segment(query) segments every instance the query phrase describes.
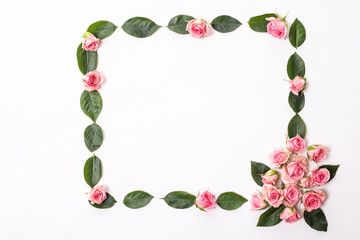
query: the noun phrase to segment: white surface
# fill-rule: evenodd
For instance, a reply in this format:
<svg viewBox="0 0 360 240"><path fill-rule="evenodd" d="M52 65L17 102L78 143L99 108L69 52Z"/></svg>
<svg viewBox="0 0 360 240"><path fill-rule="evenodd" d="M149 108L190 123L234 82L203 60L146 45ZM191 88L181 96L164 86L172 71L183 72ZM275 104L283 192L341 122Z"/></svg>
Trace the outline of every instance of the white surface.
<svg viewBox="0 0 360 240"><path fill-rule="evenodd" d="M0 239L251 239L276 239L280 236L289 236L293 239L355 239L359 222L358 160L359 129L359 41L357 1L202 1L44 1L9 1L2 3L1 25L1 83L0 106L2 110L0 129L0 179L2 184L0 202ZM248 202L238 210L231 212L217 209L206 214L195 209L177 210L170 208L159 198L174 190L184 190L196 194L199 190L208 188L216 194L230 190L235 191L248 198L257 188L250 175L250 159L268 164L268 155L274 147L283 147L287 124L293 113L287 103L288 89L286 69L287 60L295 50L288 41L282 41L263 34L253 32L246 23L249 17L275 11L282 15L287 13L290 24L297 16L306 27L307 41L297 52L305 60L308 82L305 107L301 114L307 125L307 139L309 143L321 143L329 146L331 150L326 164L342 164L335 179L325 187L328 197L323 208L329 223L328 233L315 232L302 220L294 224L283 223L271 228L257 228L256 223L260 212L250 212ZM97 210L88 205L86 193L89 189L82 176L84 161L91 155L84 145L82 135L85 127L92 122L80 111L79 100L82 90L81 75L77 66L75 52L83 33L90 24L98 20L110 20L120 27L129 17L144 16L163 26L176 14L186 14L211 20L219 15L228 14L240 20L244 25L231 34L214 33L211 37L201 40L179 35L163 28L147 39L137 39L126 34L119 28L103 45L99 51L100 59L99 70L105 73L106 81L101 90L104 106L97 123L104 128L105 139L102 147L96 153L103 161L104 174L101 183L106 185L118 202L111 210ZM127 209L121 202L126 193L138 189L147 191L156 197L147 207L139 210Z"/></svg>

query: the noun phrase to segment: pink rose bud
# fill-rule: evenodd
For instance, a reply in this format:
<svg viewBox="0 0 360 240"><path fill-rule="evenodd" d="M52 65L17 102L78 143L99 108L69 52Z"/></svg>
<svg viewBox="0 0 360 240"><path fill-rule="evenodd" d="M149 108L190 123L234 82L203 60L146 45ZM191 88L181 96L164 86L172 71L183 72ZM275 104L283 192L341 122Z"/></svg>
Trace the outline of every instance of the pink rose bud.
<svg viewBox="0 0 360 240"><path fill-rule="evenodd" d="M306 145L305 140L298 135L296 135L296 136L290 139L288 137L286 140L287 144L287 148L294 153L299 153L303 152L306 148Z"/></svg>
<svg viewBox="0 0 360 240"><path fill-rule="evenodd" d="M104 186L100 185L96 186L90 191L88 195L89 195L89 199L91 203L92 204L96 203L97 204L101 204L107 197L106 192L106 188Z"/></svg>
<svg viewBox="0 0 360 240"><path fill-rule="evenodd" d="M293 94L298 95L299 92L304 89L305 85L305 79L304 79L301 77L297 76L292 80L287 81L291 84L290 89Z"/></svg>
<svg viewBox="0 0 360 240"><path fill-rule="evenodd" d="M299 186L303 188L311 188L313 186L313 182L311 178L305 177L307 178L301 178L299 181Z"/></svg>
<svg viewBox="0 0 360 240"><path fill-rule="evenodd" d="M284 205L291 207L295 206L296 204L300 199L302 195L302 193L300 189L298 188L296 184L286 184L285 187L284 191L283 189L284 195L284 199L283 201Z"/></svg>
<svg viewBox="0 0 360 240"><path fill-rule="evenodd" d="M315 161L316 163L321 161L325 159L326 157L326 153L328 152L328 148L326 146L316 145L312 145L308 148L308 152L307 152L309 159Z"/></svg>
<svg viewBox="0 0 360 240"><path fill-rule="evenodd" d="M259 193L257 194L253 194L252 197L250 201L251 209L252 211L264 209L268 205L264 198L265 197L261 194Z"/></svg>
<svg viewBox="0 0 360 240"><path fill-rule="evenodd" d="M278 175L276 171L274 170L270 170L268 171L263 175L262 176L262 181L264 184L268 184L275 185L276 182L278 178Z"/></svg>
<svg viewBox="0 0 360 240"><path fill-rule="evenodd" d="M196 38L203 38L209 35L210 29L210 28L205 20L201 19L194 19L187 23L186 29L191 35L192 36Z"/></svg>
<svg viewBox="0 0 360 240"><path fill-rule="evenodd" d="M276 150L270 154L269 159L270 157L270 162L278 168L282 165L286 163L288 160L288 156L289 158L290 152L288 151Z"/></svg>
<svg viewBox="0 0 360 240"><path fill-rule="evenodd" d="M285 21L279 18L271 17L270 18L266 18L267 21L271 21L267 24L267 32L273 36L274 37L282 39L285 39L287 35L287 25Z"/></svg>
<svg viewBox="0 0 360 240"><path fill-rule="evenodd" d="M98 89L104 81L104 79L100 72L99 72L95 70L86 74L83 78L84 86L85 90L90 91L94 91Z"/></svg>
<svg viewBox="0 0 360 240"><path fill-rule="evenodd" d="M263 195L265 196L265 200L269 203L268 204L276 208L280 206L282 203L284 196L283 197L283 192L281 189L277 189L275 186L266 184L263 187Z"/></svg>
<svg viewBox="0 0 360 240"><path fill-rule="evenodd" d="M97 38L92 34L88 32L86 32L83 36L82 44L82 48L87 51L97 51L100 46L100 40Z"/></svg>
<svg viewBox="0 0 360 240"><path fill-rule="evenodd" d="M282 175L285 180L289 182L298 182L304 176L307 171L307 167L308 163L307 159L304 157L300 156L293 159L293 160L286 165L283 165L282 170Z"/></svg>
<svg viewBox="0 0 360 240"><path fill-rule="evenodd" d="M208 191L204 191L201 195L200 192L196 198L196 205L201 209L205 210L214 208L216 206L216 202L215 195L214 195Z"/></svg>
<svg viewBox="0 0 360 240"><path fill-rule="evenodd" d="M309 212L310 212L321 207L321 205L325 200L326 195L325 194L322 190L315 190L304 193L304 194L302 198L302 201L304 205L305 210Z"/></svg>
<svg viewBox="0 0 360 240"><path fill-rule="evenodd" d="M280 215L280 219L282 219L286 221L284 222L291 223L295 222L300 219L301 219L301 217L297 210L294 208L286 207L282 213Z"/></svg>
<svg viewBox="0 0 360 240"><path fill-rule="evenodd" d="M314 186L318 186L322 185L326 183L330 180L330 172L325 168L319 168L321 169L316 169L312 171L311 178L312 181Z"/></svg>

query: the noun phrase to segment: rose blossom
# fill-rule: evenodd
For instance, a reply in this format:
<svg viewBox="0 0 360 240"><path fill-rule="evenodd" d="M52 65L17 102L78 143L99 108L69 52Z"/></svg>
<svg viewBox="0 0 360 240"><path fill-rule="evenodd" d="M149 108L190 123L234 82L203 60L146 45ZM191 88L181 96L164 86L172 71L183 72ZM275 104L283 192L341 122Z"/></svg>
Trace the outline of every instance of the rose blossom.
<svg viewBox="0 0 360 240"><path fill-rule="evenodd" d="M311 177L314 186L319 186L324 184L330 180L330 172L325 168L322 168L318 169L314 169L312 172Z"/></svg>
<svg viewBox="0 0 360 240"><path fill-rule="evenodd" d="M291 182L298 182L304 175L307 171L307 165L308 163L306 158L301 156L294 158L292 161L282 167L282 171L283 177L286 181Z"/></svg>
<svg viewBox="0 0 360 240"><path fill-rule="evenodd" d="M264 184L268 184L275 185L277 178L278 180L278 175L276 171L274 170L270 170L266 172L262 177L262 181Z"/></svg>
<svg viewBox="0 0 360 240"><path fill-rule="evenodd" d="M100 46L100 40L97 38L92 34L88 32L84 34L82 42L82 48L87 51L97 51Z"/></svg>
<svg viewBox="0 0 360 240"><path fill-rule="evenodd" d="M324 160L326 157L326 153L328 152L328 148L326 146L316 145L311 145L308 149L308 155L309 159L314 161L317 162Z"/></svg>
<svg viewBox="0 0 360 240"><path fill-rule="evenodd" d="M204 209L211 209L215 207L216 205L216 200L214 195L208 191L204 191L201 195L200 192L196 198L196 204L199 208Z"/></svg>
<svg viewBox="0 0 360 240"><path fill-rule="evenodd" d="M253 194L252 197L250 201L251 209L252 211L259 210L263 209L268 205L264 198L264 196L260 193L256 194Z"/></svg>
<svg viewBox="0 0 360 240"><path fill-rule="evenodd" d="M267 21L271 21L267 24L267 32L273 36L274 37L282 39L285 39L287 34L287 27L286 22L279 18L271 17L270 18L266 18Z"/></svg>
<svg viewBox="0 0 360 240"><path fill-rule="evenodd" d="M284 195L284 199L283 201L284 205L291 207L296 206L294 205L298 202L302 195L301 191L297 186L296 184L286 184L285 187L284 191L283 189Z"/></svg>
<svg viewBox="0 0 360 240"><path fill-rule="evenodd" d="M313 182L311 178L305 177L307 178L301 178L299 181L299 185L304 188L311 188L313 184Z"/></svg>
<svg viewBox="0 0 360 240"><path fill-rule="evenodd" d="M280 219L284 219L286 223L292 223L300 219L301 219L301 217L297 210L294 208L286 207L280 215Z"/></svg>
<svg viewBox="0 0 360 240"><path fill-rule="evenodd" d="M203 38L209 35L210 29L206 21L202 19L194 19L189 22L188 23L186 27L186 31L188 31L191 35L192 36L196 38Z"/></svg>
<svg viewBox="0 0 360 240"><path fill-rule="evenodd" d="M323 201L324 203L325 199L325 193L321 190L313 190L303 194L302 201L303 203L306 211L311 212L312 210L320 208Z"/></svg>
<svg viewBox="0 0 360 240"><path fill-rule="evenodd" d="M106 192L106 188L104 186L100 185L96 186L89 192L89 199L91 203L92 204L96 203L97 204L101 204L107 197Z"/></svg>
<svg viewBox="0 0 360 240"><path fill-rule="evenodd" d="M298 135L296 135L296 136L290 139L288 137L286 140L287 144L287 148L291 151L295 153L300 153L306 149L306 145L305 140Z"/></svg>
<svg viewBox="0 0 360 240"><path fill-rule="evenodd" d="M86 74L83 78L84 86L85 90L90 91L94 91L98 89L104 81L103 77L99 71L98 73L97 69Z"/></svg>
<svg viewBox="0 0 360 240"><path fill-rule="evenodd" d="M291 84L290 89L293 94L298 95L299 92L304 89L305 84L305 80L301 77L297 76L292 80L287 81Z"/></svg>
<svg viewBox="0 0 360 240"><path fill-rule="evenodd" d="M266 184L263 187L263 195L265 196L265 200L269 203L268 204L276 208L280 206L282 203L284 197L283 196L283 192L281 189L277 189L275 186Z"/></svg>
<svg viewBox="0 0 360 240"><path fill-rule="evenodd" d="M274 165L279 168L281 165L286 163L290 154L289 151L276 150L272 152L269 157L270 158L270 162Z"/></svg>

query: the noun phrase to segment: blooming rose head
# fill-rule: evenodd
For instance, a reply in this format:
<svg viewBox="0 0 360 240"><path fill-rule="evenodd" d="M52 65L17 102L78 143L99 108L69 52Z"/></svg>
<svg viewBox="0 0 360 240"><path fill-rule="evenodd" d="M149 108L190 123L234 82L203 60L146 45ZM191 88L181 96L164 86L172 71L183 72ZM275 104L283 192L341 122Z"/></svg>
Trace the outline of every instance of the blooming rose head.
<svg viewBox="0 0 360 240"><path fill-rule="evenodd" d="M196 205L201 209L205 209L203 210L210 209L211 209L215 207L216 206L216 202L215 195L214 195L208 191L204 191L201 195L200 192L196 198Z"/></svg>
<svg viewBox="0 0 360 240"><path fill-rule="evenodd" d="M97 38L92 34L88 32L86 32L83 36L82 44L82 48L87 51L97 51L100 46L100 40Z"/></svg>
<svg viewBox="0 0 360 240"><path fill-rule="evenodd" d="M299 186L303 187L304 188L311 188L313 186L313 182L311 178L305 177L307 178L301 178L299 181Z"/></svg>
<svg viewBox="0 0 360 240"><path fill-rule="evenodd" d="M280 219L282 219L286 221L284 222L291 223L292 223L300 219L301 219L301 217L297 210L294 208L290 207L286 207L280 215Z"/></svg>
<svg viewBox="0 0 360 240"><path fill-rule="evenodd" d="M320 208L322 203L326 200L325 199L326 196L324 192L320 190L315 190L304 193L304 194L302 198L302 201L304 205L305 210L309 212L313 211L312 210Z"/></svg>
<svg viewBox="0 0 360 240"><path fill-rule="evenodd" d="M251 209L252 211L259 210L263 209L268 205L264 198L265 197L261 194L260 193L256 194L253 194L251 199L250 201Z"/></svg>
<svg viewBox="0 0 360 240"><path fill-rule="evenodd" d="M275 185L276 182L278 178L278 175L276 171L274 170L270 170L266 172L262 177L262 181L264 184L268 184Z"/></svg>
<svg viewBox="0 0 360 240"><path fill-rule="evenodd" d="M209 35L210 29L210 28L205 20L201 19L194 19L189 22L188 23L186 27L186 31L188 31L191 35L192 36L196 38L203 38Z"/></svg>
<svg viewBox="0 0 360 240"><path fill-rule="evenodd" d="M326 183L330 180L330 172L325 168L319 168L321 169L316 169L312 171L311 177L314 186L318 186L322 185Z"/></svg>
<svg viewBox="0 0 360 240"><path fill-rule="evenodd" d="M279 168L282 165L286 163L290 154L290 152L288 151L276 150L272 152L269 157L270 158L270 162L274 165Z"/></svg>
<svg viewBox="0 0 360 240"><path fill-rule="evenodd" d="M263 187L263 195L265 196L265 200L269 203L268 204L276 208L280 206L282 203L284 197L283 196L283 192L281 189L277 189L275 186L266 184Z"/></svg>
<svg viewBox="0 0 360 240"><path fill-rule="evenodd" d="M265 19L270 22L267 25L267 32L273 36L274 37L282 39L285 39L287 35L287 25L285 21L279 18L271 17Z"/></svg>
<svg viewBox="0 0 360 240"><path fill-rule="evenodd" d="M89 192L88 197L89 195L89 200L91 203L92 204L96 203L97 204L101 204L107 197L106 192L106 188L104 186L100 185L96 186Z"/></svg>
<svg viewBox="0 0 360 240"><path fill-rule="evenodd" d="M308 162L306 158L301 156L294 158L293 160L286 165L283 165L282 170L282 174L284 179L289 182L298 182L304 175L307 171L307 166Z"/></svg>
<svg viewBox="0 0 360 240"><path fill-rule="evenodd" d="M83 78L84 86L85 90L90 91L94 91L98 89L104 81L104 79L100 72L99 72L95 70L86 74Z"/></svg>
<svg viewBox="0 0 360 240"><path fill-rule="evenodd" d="M316 145L311 145L308 149L308 155L309 159L315 161L316 163L321 161L325 159L326 157L326 153L328 152L328 148L326 146Z"/></svg>
<svg viewBox="0 0 360 240"><path fill-rule="evenodd" d="M291 151L295 153L299 153L303 152L306 148L306 145L305 140L298 135L296 135L296 136L290 139L288 137L286 140L287 144L287 148Z"/></svg>
<svg viewBox="0 0 360 240"><path fill-rule="evenodd" d="M299 92L304 89L305 85L305 79L301 78L303 77L296 76L293 80L289 80L290 85L291 83L290 89L293 94L298 95Z"/></svg>
<svg viewBox="0 0 360 240"><path fill-rule="evenodd" d="M283 201L284 205L291 207L295 206L295 205L300 199L302 195L301 190L298 188L296 184L286 184L285 187L284 191L283 189L284 195L284 199Z"/></svg>

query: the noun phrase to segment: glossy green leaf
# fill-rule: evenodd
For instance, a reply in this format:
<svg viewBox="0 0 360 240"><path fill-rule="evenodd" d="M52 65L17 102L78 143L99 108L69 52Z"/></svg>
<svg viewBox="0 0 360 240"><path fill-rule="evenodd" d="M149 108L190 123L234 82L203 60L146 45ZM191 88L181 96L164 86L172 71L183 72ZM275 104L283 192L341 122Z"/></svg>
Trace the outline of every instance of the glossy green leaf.
<svg viewBox="0 0 360 240"><path fill-rule="evenodd" d="M92 188L99 182L102 176L102 164L100 159L94 155L87 160L84 166L84 177L87 184Z"/></svg>
<svg viewBox="0 0 360 240"><path fill-rule="evenodd" d="M221 194L218 197L216 201L220 208L227 210L234 210L240 207L246 202L248 201L247 199L240 195L234 192L225 192Z"/></svg>
<svg viewBox="0 0 360 240"><path fill-rule="evenodd" d="M172 31L179 34L187 34L190 32L186 31L186 27L189 21L190 21L194 19L194 17L186 15L177 15L170 20L167 27Z"/></svg>
<svg viewBox="0 0 360 240"><path fill-rule="evenodd" d="M97 150L101 145L103 141L103 135L102 130L100 126L94 123L95 124L90 125L85 129L84 136L84 140L86 145L90 152L93 152Z"/></svg>
<svg viewBox="0 0 360 240"><path fill-rule="evenodd" d="M326 168L330 173L330 178L328 182L332 180L334 178L339 167L339 165L323 165L318 168Z"/></svg>
<svg viewBox="0 0 360 240"><path fill-rule="evenodd" d="M306 131L306 127L304 122L302 118L297 114L290 120L290 121L288 125L288 134L289 138L292 138L296 136L297 134L303 138L305 138Z"/></svg>
<svg viewBox="0 0 360 240"><path fill-rule="evenodd" d="M100 38L98 39L103 39L111 35L117 28L117 26L112 23L108 21L99 21L92 24L88 27L87 32L89 32L95 35L95 37Z"/></svg>
<svg viewBox="0 0 360 240"><path fill-rule="evenodd" d="M222 15L217 17L211 22L211 25L213 28L215 30L222 33L226 33L234 31L236 29L241 26L241 22L234 18L230 16L226 15Z"/></svg>
<svg viewBox="0 0 360 240"><path fill-rule="evenodd" d="M270 171L270 167L262 163L258 162L251 161L251 174L254 180L259 186L263 186L262 177L261 175L265 174L269 169Z"/></svg>
<svg viewBox="0 0 360 240"><path fill-rule="evenodd" d="M287 65L287 72L290 79L294 79L297 76L305 77L305 64L302 58L296 53L294 53L289 59Z"/></svg>
<svg viewBox="0 0 360 240"><path fill-rule="evenodd" d="M124 197L124 198L123 202L125 206L132 209L136 209L144 207L150 203L153 198L153 196L146 192L142 191L134 191L129 193Z"/></svg>
<svg viewBox="0 0 360 240"><path fill-rule="evenodd" d="M147 18L141 17L135 17L128 20L123 24L122 29L127 33L132 36L140 38L144 38L150 36L161 27L151 20Z"/></svg>
<svg viewBox="0 0 360 240"><path fill-rule="evenodd" d="M289 95L288 100L290 106L293 110L295 113L299 113L303 108L305 104L305 97L303 91L300 91L297 96L290 91Z"/></svg>
<svg viewBox="0 0 360 240"><path fill-rule="evenodd" d="M86 51L82 48L82 44L81 43L78 47L77 52L77 58L78 66L80 70L84 75L89 72L95 70L96 70L98 62L98 53L95 51Z"/></svg>
<svg viewBox="0 0 360 240"><path fill-rule="evenodd" d="M267 24L270 22L266 20L266 18L273 17L277 18L277 15L273 13L269 13L271 14L267 14L256 16L255 16L249 19L248 23L251 29L257 32L267 32Z"/></svg>
<svg viewBox="0 0 360 240"><path fill-rule="evenodd" d="M296 48L297 48L303 44L306 38L306 31L302 23L296 18L290 28L289 37L290 43Z"/></svg>
<svg viewBox="0 0 360 240"><path fill-rule="evenodd" d="M90 205L96 208L103 209L110 208L117 202L113 197L113 196L108 193L106 193L107 197L101 204L95 204L97 203L91 204L90 202L89 200Z"/></svg>
<svg viewBox="0 0 360 240"><path fill-rule="evenodd" d="M102 99L99 92L97 91L88 91L84 90L81 96L80 101L81 108L85 114L86 115L95 123L98 117L101 112L103 104L102 103Z"/></svg>
<svg viewBox="0 0 360 240"><path fill-rule="evenodd" d="M173 191L175 192L171 192L164 197L163 200L170 206L177 209L184 209L192 207L195 203L196 196L193 195L183 191Z"/></svg>
<svg viewBox="0 0 360 240"><path fill-rule="evenodd" d="M326 232L327 231L328 223L326 219L326 217L322 210L319 208L314 210L313 210L310 212L304 211L304 218L306 223L312 228L318 231L322 231Z"/></svg>
<svg viewBox="0 0 360 240"><path fill-rule="evenodd" d="M282 221L282 219L280 219L280 215L283 210L284 210L285 206L283 205L282 205L277 208L271 207L260 216L257 225L259 227L265 227L272 226L276 225Z"/></svg>

